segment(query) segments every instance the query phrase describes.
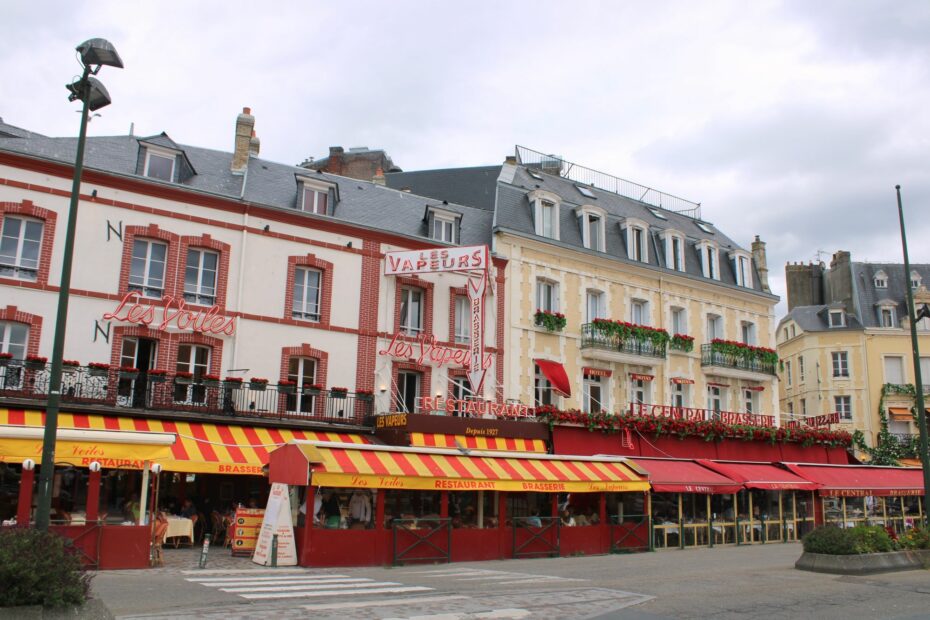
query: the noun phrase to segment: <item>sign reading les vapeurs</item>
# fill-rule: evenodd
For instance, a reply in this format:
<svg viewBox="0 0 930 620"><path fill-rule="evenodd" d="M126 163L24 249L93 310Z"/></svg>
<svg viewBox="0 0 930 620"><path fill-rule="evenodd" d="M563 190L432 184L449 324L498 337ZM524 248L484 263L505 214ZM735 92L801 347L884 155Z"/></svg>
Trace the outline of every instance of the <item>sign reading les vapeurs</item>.
<svg viewBox="0 0 930 620"><path fill-rule="evenodd" d="M389 252L385 254L385 275L408 275L446 271L485 271L488 267L488 246L466 246L464 247L436 248L421 250Z"/></svg>
<svg viewBox="0 0 930 620"><path fill-rule="evenodd" d="M220 314L219 307L215 305L204 310L188 308L184 300L168 296L162 298L163 307L139 304L141 295L136 291L129 291L122 299L114 311L105 313L103 319L144 325L162 331L173 328L207 334L226 335L234 335L236 328L236 318Z"/></svg>

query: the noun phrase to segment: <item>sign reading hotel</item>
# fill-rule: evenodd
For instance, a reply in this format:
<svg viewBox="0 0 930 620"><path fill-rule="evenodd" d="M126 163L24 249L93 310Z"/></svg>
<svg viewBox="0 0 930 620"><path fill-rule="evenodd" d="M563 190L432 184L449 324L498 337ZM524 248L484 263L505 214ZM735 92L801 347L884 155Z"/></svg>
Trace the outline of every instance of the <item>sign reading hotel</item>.
<svg viewBox="0 0 930 620"><path fill-rule="evenodd" d="M669 418L677 420L700 421L716 419L726 424L739 425L750 425L768 427L775 427L775 420L773 416L747 413L720 411L696 408L676 407L665 405L653 405L641 403L631 403L629 411L631 415L643 417Z"/></svg>
<svg viewBox="0 0 930 620"><path fill-rule="evenodd" d="M159 307L141 304L141 295L137 290L126 293L114 311L103 314L103 319L143 325L162 331L174 328L181 330L190 330L197 333L221 335L234 335L236 328L236 318L220 314L219 307L215 305L205 309L189 309L184 300L168 296L163 297ZM150 303L155 300L144 300Z"/></svg>
<svg viewBox="0 0 930 620"><path fill-rule="evenodd" d="M467 285L471 330L471 340L467 350L438 345L433 337L421 336L413 343L401 338L399 334L395 334L387 348L378 350L378 355L387 355L404 359L413 359L422 364L425 359L441 365L451 361L466 368L472 391L476 395L481 393L484 380L493 356L484 354L484 301L490 264L488 246L482 245L392 252L385 253L385 275L403 276L426 273L451 272L465 272L469 274ZM418 356L414 346L418 346Z"/></svg>

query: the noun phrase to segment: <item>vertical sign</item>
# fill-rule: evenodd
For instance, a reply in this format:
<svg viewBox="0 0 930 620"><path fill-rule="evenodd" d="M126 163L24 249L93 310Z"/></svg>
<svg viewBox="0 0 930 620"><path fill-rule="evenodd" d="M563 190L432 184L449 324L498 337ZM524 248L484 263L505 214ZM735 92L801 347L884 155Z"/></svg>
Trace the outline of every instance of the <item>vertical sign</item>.
<svg viewBox="0 0 930 620"><path fill-rule="evenodd" d="M277 535L278 550L276 554L278 566L297 566L297 556L288 485L283 483L273 483L271 488L260 531L256 543L252 561L263 566L271 565L273 536Z"/></svg>
<svg viewBox="0 0 930 620"><path fill-rule="evenodd" d="M239 507L236 511L234 517L232 547L232 553L234 556L245 555L250 555L254 549L258 531L263 518L264 511L260 509L251 509Z"/></svg>
<svg viewBox="0 0 930 620"><path fill-rule="evenodd" d="M468 278L467 289L471 310L471 336L468 375L474 396L480 396L486 372L484 365L484 297L487 284L487 272L482 272L480 276Z"/></svg>

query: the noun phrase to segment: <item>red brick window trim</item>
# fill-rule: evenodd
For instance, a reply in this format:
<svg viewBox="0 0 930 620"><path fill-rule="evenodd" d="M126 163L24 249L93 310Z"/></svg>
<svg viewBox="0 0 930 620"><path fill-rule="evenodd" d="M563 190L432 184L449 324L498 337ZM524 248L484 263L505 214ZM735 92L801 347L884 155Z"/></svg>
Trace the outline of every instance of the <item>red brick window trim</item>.
<svg viewBox="0 0 930 620"><path fill-rule="evenodd" d="M284 311L284 318L293 319L326 328L330 327L333 283L333 264L319 258L312 254L304 256L289 256L288 261L288 271L285 294ZM308 317L294 316L295 283L298 269L303 267L314 269L321 273L320 279L319 302L319 321Z"/></svg>
<svg viewBox="0 0 930 620"><path fill-rule="evenodd" d="M289 380L290 368L291 361L296 358L310 359L315 362L315 375L313 384L318 385L324 390L332 386L328 386L328 352L315 348L304 342L299 346L283 348L281 353L280 376L279 380ZM317 398L313 407L312 415L321 416L325 414L326 398ZM283 414L289 411L288 399L289 395L280 393L278 401L278 411ZM290 396L293 405L297 404L295 396ZM295 386L295 392L299 391L303 386ZM291 411L294 415L299 415L300 411Z"/></svg>
<svg viewBox="0 0 930 620"><path fill-rule="evenodd" d="M178 350L181 344L188 344L205 346L211 349L209 369L210 374L223 377L222 372L222 368L223 340L198 333L181 333L172 335L176 340L177 346L173 346L172 369L177 364Z"/></svg>
<svg viewBox="0 0 930 620"><path fill-rule="evenodd" d="M29 219L40 220L43 224L42 236L40 244L35 283L40 284L48 284L50 265L57 218L57 214L53 211L35 206L29 199L21 202L0 202L0 231L3 230L5 215L16 215ZM0 276L0 280L14 282L34 282L24 278L6 277Z"/></svg>
<svg viewBox="0 0 930 620"><path fill-rule="evenodd" d="M185 305L199 307L218 306L220 312L225 312L227 303L227 292L229 268L230 245L221 241L214 239L207 233L199 237L191 236L180 236L178 247L178 263L176 289L178 298L185 300ZM215 279L215 299L213 304L202 304L193 299L188 300L185 295L185 288L188 254L191 249L214 251L218 256Z"/></svg>
<svg viewBox="0 0 930 620"><path fill-rule="evenodd" d="M448 339L450 343L463 344L468 344L468 341L462 342L458 342L456 338L456 310L460 297L468 300L467 291L467 287L450 287L449 292L450 296L449 305L449 335ZM467 320L471 320L469 316Z"/></svg>
<svg viewBox="0 0 930 620"><path fill-rule="evenodd" d="M432 369L431 367L410 362L402 362L394 361L392 364L392 385L390 386L391 400L391 411L401 411L404 409L398 406L398 400L400 396L400 373L404 371L413 371L420 374L420 378L417 396L421 398L430 394ZM415 413L418 411L410 411L410 413Z"/></svg>
<svg viewBox="0 0 930 620"><path fill-rule="evenodd" d="M394 332L401 333L401 305L403 290L407 288L419 289L423 293L421 303L421 329L419 333L403 334L414 337L422 335L427 336L433 336L433 294L434 284L415 277L395 277Z"/></svg>
<svg viewBox="0 0 930 620"><path fill-rule="evenodd" d="M173 376L177 367L179 348L181 344L189 344L203 346L210 348L209 374L221 376L222 366L223 340L197 333L174 333L166 332L141 326L115 326L114 331L114 338L111 353L110 363L115 367L119 367L124 340L128 338L144 338L158 342L154 369L164 370Z"/></svg>
<svg viewBox="0 0 930 620"><path fill-rule="evenodd" d="M123 295L129 291L129 279L132 259L133 247L137 238L164 242L167 246L164 270L163 289L163 297L171 296L178 298L178 247L180 237L176 234L160 229L155 223L148 226L125 226L123 237L123 250L119 280L119 293Z"/></svg>
<svg viewBox="0 0 930 620"><path fill-rule="evenodd" d="M0 321L25 324L29 326L29 330L26 343L26 355L38 355L43 321L43 317L25 312L19 310L17 306L7 306L4 308L0 309Z"/></svg>

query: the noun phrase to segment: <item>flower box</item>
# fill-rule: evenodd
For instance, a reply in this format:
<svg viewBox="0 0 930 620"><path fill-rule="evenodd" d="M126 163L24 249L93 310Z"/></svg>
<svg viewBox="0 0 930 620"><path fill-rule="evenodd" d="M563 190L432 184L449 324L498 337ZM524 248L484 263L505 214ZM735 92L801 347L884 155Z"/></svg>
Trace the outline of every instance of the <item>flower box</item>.
<svg viewBox="0 0 930 620"><path fill-rule="evenodd" d="M88 374L92 377L104 377L108 376L110 368L110 364L98 363L89 363L87 369L88 367Z"/></svg>
<svg viewBox="0 0 930 620"><path fill-rule="evenodd" d="M374 395L372 391L366 390L357 390L355 395L357 400L361 402L369 402L373 401Z"/></svg>
<svg viewBox="0 0 930 620"><path fill-rule="evenodd" d="M567 324L567 320L564 314L556 312L541 310L537 310L534 316L534 322L537 327L542 327L551 332L562 331Z"/></svg>
<svg viewBox="0 0 930 620"><path fill-rule="evenodd" d="M278 382L277 389L279 393L288 394L296 394L296 383L291 381L283 380Z"/></svg>
<svg viewBox="0 0 930 620"><path fill-rule="evenodd" d="M348 393L348 388L330 388L329 395L332 398L346 398Z"/></svg>
<svg viewBox="0 0 930 620"><path fill-rule="evenodd" d="M266 391L268 383L268 380L258 380L254 378L249 382L249 389L256 391Z"/></svg>
<svg viewBox="0 0 930 620"><path fill-rule="evenodd" d="M166 382L167 378L166 371L162 370L150 370L147 374L148 380L153 383L162 383Z"/></svg>
<svg viewBox="0 0 930 620"><path fill-rule="evenodd" d="M133 367L125 366L119 368L119 376L121 379L134 380L138 378L139 374L139 369Z"/></svg>
<svg viewBox="0 0 930 620"><path fill-rule="evenodd" d="M80 362L73 360L63 360L61 369L62 373L75 374L80 368Z"/></svg>
<svg viewBox="0 0 930 620"><path fill-rule="evenodd" d="M176 373L174 381L178 385L189 385L193 383L193 377L192 373L188 372L181 371Z"/></svg>
<svg viewBox="0 0 930 620"><path fill-rule="evenodd" d="M0 367L4 367L9 365L12 360L12 354L8 353L0 353Z"/></svg>
<svg viewBox="0 0 930 620"><path fill-rule="evenodd" d="M226 377L224 380L224 386L228 389L236 390L237 389L242 389L243 379L239 377Z"/></svg>
<svg viewBox="0 0 930 620"><path fill-rule="evenodd" d="M25 365L27 369L32 370L41 370L45 368L47 364L47 358L39 356L29 355L25 359Z"/></svg>
<svg viewBox="0 0 930 620"><path fill-rule="evenodd" d="M209 387L219 387L221 382L220 377L216 375L203 375L201 382L204 386Z"/></svg>
<svg viewBox="0 0 930 620"><path fill-rule="evenodd" d="M694 342L694 338L684 334L674 334L671 339L669 345L670 349L686 352L690 352L693 350Z"/></svg>

